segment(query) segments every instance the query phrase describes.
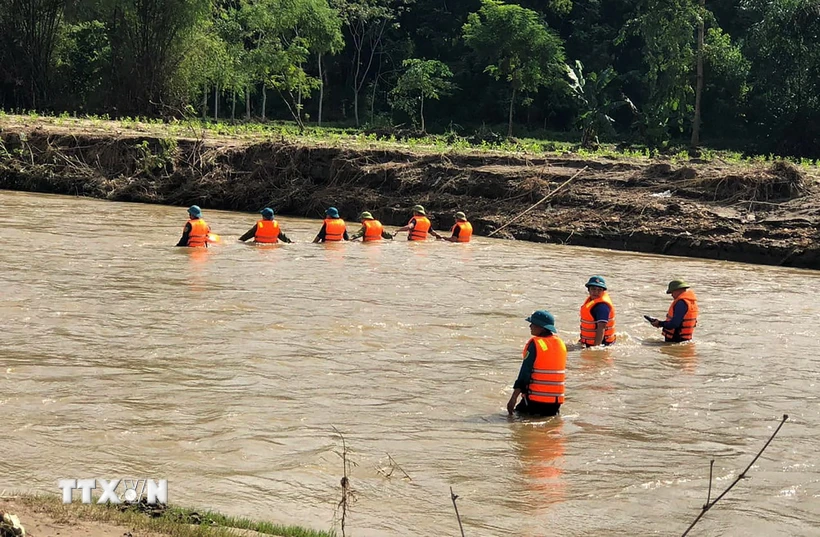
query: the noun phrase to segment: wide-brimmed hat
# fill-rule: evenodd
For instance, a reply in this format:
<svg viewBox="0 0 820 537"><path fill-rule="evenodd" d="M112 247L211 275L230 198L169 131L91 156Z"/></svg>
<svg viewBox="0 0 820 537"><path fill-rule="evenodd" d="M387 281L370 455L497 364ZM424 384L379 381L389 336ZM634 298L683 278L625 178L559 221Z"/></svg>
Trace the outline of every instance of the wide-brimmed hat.
<svg viewBox="0 0 820 537"><path fill-rule="evenodd" d="M672 292L677 290L689 288L690 286L685 280L681 279L677 279L669 282L668 287L666 293L671 294Z"/></svg>
<svg viewBox="0 0 820 537"><path fill-rule="evenodd" d="M423 215L427 215L426 214L425 208L421 205L415 205L412 209L413 212L416 213Z"/></svg>
<svg viewBox="0 0 820 537"><path fill-rule="evenodd" d="M367 211L365 211L360 214L358 219L361 220L370 219L374 219L373 215L369 212Z"/></svg>
<svg viewBox="0 0 820 537"><path fill-rule="evenodd" d="M585 285L587 288L592 286L601 288L606 290L607 288L604 278L600 276L592 276Z"/></svg>
<svg viewBox="0 0 820 537"><path fill-rule="evenodd" d="M188 210L188 214L193 218L197 218L201 217L202 212L200 207L196 205L192 205Z"/></svg>
<svg viewBox="0 0 820 537"><path fill-rule="evenodd" d="M339 218L339 212L337 208L333 207L329 207L326 211L326 215L332 218Z"/></svg>
<svg viewBox="0 0 820 537"><path fill-rule="evenodd" d="M260 213L264 218L269 219L273 219L274 215L274 213L273 209L267 207L260 211Z"/></svg>
<svg viewBox="0 0 820 537"><path fill-rule="evenodd" d="M553 333L557 332L555 325L555 318L548 310L537 310L530 316L526 318L526 321L541 327Z"/></svg>
<svg viewBox="0 0 820 537"><path fill-rule="evenodd" d="M458 212L456 212L454 216L457 220L467 220L466 215L464 212L460 211Z"/></svg>

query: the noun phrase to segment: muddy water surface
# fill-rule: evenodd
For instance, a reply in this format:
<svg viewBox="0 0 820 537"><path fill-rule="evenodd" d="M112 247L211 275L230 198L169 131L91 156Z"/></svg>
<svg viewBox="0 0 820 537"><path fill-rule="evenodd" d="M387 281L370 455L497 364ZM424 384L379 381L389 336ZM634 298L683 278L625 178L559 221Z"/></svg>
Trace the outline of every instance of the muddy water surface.
<svg viewBox="0 0 820 537"><path fill-rule="evenodd" d="M234 241L255 221L255 215L205 210L205 218L226 243L201 252L174 248L186 215L182 209L0 191L0 414L4 423L0 451L0 489L58 493L58 478L167 477L171 502L323 529L331 528L342 469L339 429L346 438L357 500L346 522L350 536L458 535L448 488L454 487L467 535L679 535L696 515L706 496L709 459L715 457L715 489L722 490L750 462L786 412L792 417L751 472L698 526L701 535L817 535L820 524L820 471L817 466L820 305L813 295L820 278L815 272L484 239L463 246L446 243L310 244L319 221L282 218L283 229L299 243L263 249ZM508 421L504 408L529 334L525 318L533 309L550 308L566 341L574 341L587 276L604 274L617 308L619 343L606 351L569 351L568 400L558 420ZM642 314L662 316L668 306L665 283L679 274L689 280L700 299L702 315L695 345L662 346ZM410 477L391 466L390 456Z"/></svg>

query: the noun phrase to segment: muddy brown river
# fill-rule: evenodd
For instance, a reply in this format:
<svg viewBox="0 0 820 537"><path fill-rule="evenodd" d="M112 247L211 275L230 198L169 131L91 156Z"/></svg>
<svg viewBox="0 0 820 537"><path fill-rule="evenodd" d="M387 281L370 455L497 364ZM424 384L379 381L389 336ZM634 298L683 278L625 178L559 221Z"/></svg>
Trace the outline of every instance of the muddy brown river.
<svg viewBox="0 0 820 537"><path fill-rule="evenodd" d="M787 413L791 418L744 479L701 521L691 535L820 535L820 471L818 467L820 302L813 296L820 279L817 272L480 238L471 243L310 244L320 221L283 218L279 222L297 244L263 248L237 243L257 215L204 210L204 217L226 242L209 250L174 249L186 217L185 209L0 191L0 417L0 490L58 493L59 478L167 478L170 503L321 529L333 528L342 468L340 431L345 436L356 500L346 518L348 536L460 535L448 489L453 486L467 536L612 535L680 535L697 515L707 496L709 460L715 458L713 498L743 470ZM577 341L578 309L585 297L584 282L593 274L605 275L617 312L618 345L604 351L569 349L566 403L559 418L525 421L507 419L505 407L530 332L524 318L535 309L550 309L566 342ZM641 315L663 316L669 304L665 284L678 275L688 280L699 297L701 316L695 344L666 346Z"/></svg>

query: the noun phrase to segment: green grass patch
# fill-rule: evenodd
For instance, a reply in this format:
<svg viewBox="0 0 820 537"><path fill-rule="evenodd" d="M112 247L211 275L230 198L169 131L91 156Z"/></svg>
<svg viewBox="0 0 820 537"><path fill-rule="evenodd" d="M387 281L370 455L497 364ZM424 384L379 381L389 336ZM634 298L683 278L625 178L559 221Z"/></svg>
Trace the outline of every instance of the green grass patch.
<svg viewBox="0 0 820 537"><path fill-rule="evenodd" d="M157 532L177 537L235 537L242 534L246 530L260 534L284 537L335 537L335 532L318 531L298 526L290 526L223 515L213 511L201 511L173 506L169 506L164 509L158 509L153 506L97 504L85 504L79 503L63 504L61 497L51 495L17 496L14 501L37 508L45 512L57 521L69 522L73 519L110 523L140 530Z"/></svg>
<svg viewBox="0 0 820 537"><path fill-rule="evenodd" d="M520 156L555 156L587 159L604 158L609 159L647 161L659 159L680 165L687 165L692 162L685 145L674 146L660 154L654 153L646 146L602 143L595 150L582 148L566 133L551 133L547 131L526 132L530 137L505 138L491 129L482 129L466 136L452 129L442 134L410 135L400 130L357 128L347 125L307 126L302 132L294 122L283 121L249 122L192 118L164 121L159 118L127 117L111 120L107 114L72 117L65 113L53 117L33 112L23 115L11 115L0 111L0 123L9 125L40 126L54 125L81 131L85 126L119 135L129 132L139 136L152 135L162 139L177 138L190 138L232 143L285 142L368 149L401 150L423 153L475 154L479 153L506 154ZM704 148L696 162L720 165L759 166L782 160L792 162L805 170L816 173L820 164L817 160L802 158L786 158L771 154L750 156L734 151Z"/></svg>

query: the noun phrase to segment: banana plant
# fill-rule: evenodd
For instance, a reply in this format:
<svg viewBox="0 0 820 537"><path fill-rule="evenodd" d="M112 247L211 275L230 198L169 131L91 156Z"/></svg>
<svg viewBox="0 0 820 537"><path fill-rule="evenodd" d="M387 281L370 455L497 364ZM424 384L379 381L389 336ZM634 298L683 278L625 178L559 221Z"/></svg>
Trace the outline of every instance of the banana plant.
<svg viewBox="0 0 820 537"><path fill-rule="evenodd" d="M572 94L579 106L578 124L582 133L581 146L585 148L592 148L597 147L599 134L614 134L613 125L615 121L611 116L614 111L623 106L629 106L634 113L638 112L636 107L629 98L622 94L619 100L612 100L607 93L607 86L617 77L617 73L610 67L599 73L591 73L585 78L583 65L580 61L576 60L574 69L567 64L566 69Z"/></svg>

